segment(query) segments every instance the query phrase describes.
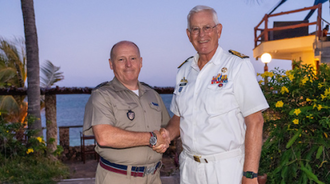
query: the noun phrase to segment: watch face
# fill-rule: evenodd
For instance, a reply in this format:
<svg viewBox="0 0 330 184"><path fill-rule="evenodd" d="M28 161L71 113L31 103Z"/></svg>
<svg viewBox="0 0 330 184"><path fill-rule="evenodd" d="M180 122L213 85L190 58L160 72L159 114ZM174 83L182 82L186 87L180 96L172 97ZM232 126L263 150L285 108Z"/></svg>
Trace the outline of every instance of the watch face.
<svg viewBox="0 0 330 184"><path fill-rule="evenodd" d="M253 178L252 173L250 172L246 172L245 176L248 178Z"/></svg>
<svg viewBox="0 0 330 184"><path fill-rule="evenodd" d="M157 138L155 137L151 137L150 139L150 143L152 146L156 145L157 142Z"/></svg>

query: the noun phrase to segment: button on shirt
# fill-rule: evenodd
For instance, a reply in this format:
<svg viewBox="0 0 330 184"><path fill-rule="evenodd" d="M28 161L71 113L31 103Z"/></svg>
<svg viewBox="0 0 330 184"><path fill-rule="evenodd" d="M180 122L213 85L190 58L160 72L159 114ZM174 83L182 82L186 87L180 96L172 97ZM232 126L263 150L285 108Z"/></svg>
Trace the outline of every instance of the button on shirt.
<svg viewBox="0 0 330 184"><path fill-rule="evenodd" d="M258 84L253 67L249 59L244 59L224 51L221 47L218 47L216 52L212 59L200 70L197 64L199 57L198 53L179 69L176 79L176 85L171 104L171 111L176 115L180 117L180 134L184 149L194 154L207 155L212 155L244 147L245 134L246 126L244 122L244 117L259 111L267 109L269 106Z"/></svg>
<svg viewBox="0 0 330 184"><path fill-rule="evenodd" d="M132 91L128 89L119 82L117 78L115 78L105 85L94 90L93 91L85 107L84 124L83 130L86 135L93 135L92 126L103 124L108 124L120 128L124 130L140 132L150 132L159 129L167 124L170 118L165 106L159 94L152 89L139 83L139 97ZM97 144L96 150L100 156L111 162L126 165L142 165L156 163L162 158L162 154L157 153L148 146L141 146L121 149L106 147L101 147Z"/></svg>

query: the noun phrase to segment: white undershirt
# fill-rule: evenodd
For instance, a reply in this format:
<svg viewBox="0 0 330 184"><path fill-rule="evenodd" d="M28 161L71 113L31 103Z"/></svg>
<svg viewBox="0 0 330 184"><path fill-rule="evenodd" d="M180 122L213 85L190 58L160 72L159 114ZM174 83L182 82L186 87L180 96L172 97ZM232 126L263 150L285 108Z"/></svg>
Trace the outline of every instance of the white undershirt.
<svg viewBox="0 0 330 184"><path fill-rule="evenodd" d="M138 89L136 90L132 90L138 97L139 95L139 90Z"/></svg>

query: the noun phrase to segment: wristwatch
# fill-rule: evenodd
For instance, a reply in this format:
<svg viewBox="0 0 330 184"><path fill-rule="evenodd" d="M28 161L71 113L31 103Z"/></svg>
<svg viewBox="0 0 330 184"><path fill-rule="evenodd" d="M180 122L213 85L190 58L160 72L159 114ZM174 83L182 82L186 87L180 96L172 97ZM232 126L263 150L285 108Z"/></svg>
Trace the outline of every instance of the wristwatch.
<svg viewBox="0 0 330 184"><path fill-rule="evenodd" d="M150 145L150 147L152 147L156 145L157 143L157 137L155 133L154 132L150 132L151 137L149 141Z"/></svg>
<svg viewBox="0 0 330 184"><path fill-rule="evenodd" d="M247 172L243 172L243 176L245 176L247 178L252 179L257 177L258 175L258 173L255 173L251 171L245 171Z"/></svg>

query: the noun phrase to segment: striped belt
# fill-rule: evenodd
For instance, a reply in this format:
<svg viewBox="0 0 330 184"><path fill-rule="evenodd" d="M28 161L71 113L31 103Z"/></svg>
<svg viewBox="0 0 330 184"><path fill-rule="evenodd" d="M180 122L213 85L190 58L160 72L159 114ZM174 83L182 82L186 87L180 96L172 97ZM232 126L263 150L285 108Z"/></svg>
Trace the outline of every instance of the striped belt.
<svg viewBox="0 0 330 184"><path fill-rule="evenodd" d="M244 154L243 150L239 148L240 149L237 149L221 153L214 155L210 155L204 156L190 153L186 151L183 151L183 153L187 155L187 156L191 158L195 161L201 163L205 163L212 162L218 160L222 160L232 158L239 156L244 155Z"/></svg>
<svg viewBox="0 0 330 184"><path fill-rule="evenodd" d="M157 170L157 169L161 167L162 163L160 160L156 165L149 167L143 166L137 167L139 166L132 166L131 169L131 176L136 177L143 177L146 175L151 174L155 174ZM130 166L122 165L110 162L102 157L101 156L100 162L100 166L105 169L109 171L114 172L120 174L127 175L127 168Z"/></svg>

